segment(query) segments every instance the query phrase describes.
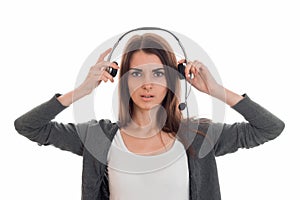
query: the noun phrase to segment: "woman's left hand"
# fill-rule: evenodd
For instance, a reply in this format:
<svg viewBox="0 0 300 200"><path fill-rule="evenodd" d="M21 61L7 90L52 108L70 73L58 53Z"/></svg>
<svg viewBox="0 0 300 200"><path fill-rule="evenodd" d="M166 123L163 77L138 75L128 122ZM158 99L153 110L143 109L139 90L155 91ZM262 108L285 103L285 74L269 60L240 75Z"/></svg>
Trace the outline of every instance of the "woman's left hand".
<svg viewBox="0 0 300 200"><path fill-rule="evenodd" d="M187 77L187 81L192 85L198 90L212 96L219 96L218 92L219 93L220 93L224 92L223 87L219 84L216 81L210 72L204 64L197 60L190 62L187 63L185 70L185 76ZM191 80L190 73L192 73L193 77ZM184 61L184 60L179 61L179 63L185 62Z"/></svg>
<svg viewBox="0 0 300 200"><path fill-rule="evenodd" d="M224 102L230 106L234 105L242 99L244 98L244 97L233 92L227 89L221 85L217 83L217 82L212 75L206 66L200 62L196 60L192 62L188 62L185 69L185 75L188 82L192 85L198 90L214 97ZM192 73L193 77L191 80L190 76L190 73ZM183 64L184 59L178 62Z"/></svg>

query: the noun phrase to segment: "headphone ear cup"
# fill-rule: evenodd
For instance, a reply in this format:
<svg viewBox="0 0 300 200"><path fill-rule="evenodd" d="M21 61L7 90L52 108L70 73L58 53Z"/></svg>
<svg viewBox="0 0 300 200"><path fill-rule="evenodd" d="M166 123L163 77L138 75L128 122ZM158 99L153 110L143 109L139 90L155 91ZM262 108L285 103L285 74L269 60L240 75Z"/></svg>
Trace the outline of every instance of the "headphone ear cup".
<svg viewBox="0 0 300 200"><path fill-rule="evenodd" d="M114 77L116 76L118 70L112 67L108 67L107 71L108 71L111 76ZM115 63L117 65L119 64L115 61L112 62Z"/></svg>
<svg viewBox="0 0 300 200"><path fill-rule="evenodd" d="M179 63L177 67L179 74L179 78L182 80L186 78L185 75L185 70L186 66L185 63L180 63L180 65Z"/></svg>
<svg viewBox="0 0 300 200"><path fill-rule="evenodd" d="M111 67L110 68L112 69L110 73L112 77L115 77L117 73L118 70Z"/></svg>

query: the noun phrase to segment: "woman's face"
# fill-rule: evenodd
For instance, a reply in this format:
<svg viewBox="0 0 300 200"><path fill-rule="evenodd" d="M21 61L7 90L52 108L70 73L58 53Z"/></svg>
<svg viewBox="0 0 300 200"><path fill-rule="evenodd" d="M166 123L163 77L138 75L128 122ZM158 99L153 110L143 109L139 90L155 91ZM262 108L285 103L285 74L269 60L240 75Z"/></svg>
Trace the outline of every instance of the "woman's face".
<svg viewBox="0 0 300 200"><path fill-rule="evenodd" d="M131 59L130 64L130 68L128 72L128 84L130 95L133 101L134 105L134 111L139 110L149 110L156 106L161 104L167 92L167 84L164 67L158 56L154 54L148 54L142 51L139 51L134 53Z"/></svg>

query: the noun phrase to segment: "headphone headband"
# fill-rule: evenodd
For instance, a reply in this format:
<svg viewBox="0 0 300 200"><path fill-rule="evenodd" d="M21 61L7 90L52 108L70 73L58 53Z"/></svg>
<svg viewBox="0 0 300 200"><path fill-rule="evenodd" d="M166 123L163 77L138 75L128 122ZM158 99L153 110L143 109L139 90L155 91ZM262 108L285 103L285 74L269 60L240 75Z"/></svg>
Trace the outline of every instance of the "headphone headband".
<svg viewBox="0 0 300 200"><path fill-rule="evenodd" d="M181 42L177 36L175 34L168 30L162 28L154 27L142 27L134 29L133 29L126 32L123 35L122 34L114 45L112 49L112 50L108 56L107 62L108 60L110 63L111 57L114 51L118 45L121 40L128 34L132 32L143 30L158 30L163 31L168 33L174 37L178 43L181 49L186 60L187 60L187 55L183 46Z"/></svg>

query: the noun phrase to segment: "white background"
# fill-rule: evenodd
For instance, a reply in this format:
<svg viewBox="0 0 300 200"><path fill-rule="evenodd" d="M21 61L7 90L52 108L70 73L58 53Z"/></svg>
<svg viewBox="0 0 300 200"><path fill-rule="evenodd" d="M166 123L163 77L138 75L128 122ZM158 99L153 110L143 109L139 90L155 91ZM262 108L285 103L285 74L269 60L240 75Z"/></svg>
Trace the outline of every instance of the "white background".
<svg viewBox="0 0 300 200"><path fill-rule="evenodd" d="M215 64L226 87L241 94L246 92L251 98L271 111L286 123L285 131L275 140L250 150L240 150L236 153L217 158L222 197L226 200L249 199L299 199L299 144L298 115L299 111L298 97L299 73L295 71L299 69L300 36L299 24L300 19L299 4L292 0L272 1L255 0L249 1L230 0L226 1L145 1L80 1L76 0L28 1L13 0L0 2L0 22L1 110L1 123L2 127L0 145L1 151L0 180L1 188L0 199L80 199L81 187L82 157L50 147L41 147L21 136L14 130L13 121L22 114L50 98L57 92L64 93L73 89L80 67L89 54L99 45L111 37L136 27L147 26L157 26L178 32L197 42L207 53ZM55 119L64 122L74 122L71 106ZM243 121L242 117L227 107L225 122ZM101 86L97 89L98 95L106 93ZM112 98L107 95L102 95L106 98Z"/></svg>

